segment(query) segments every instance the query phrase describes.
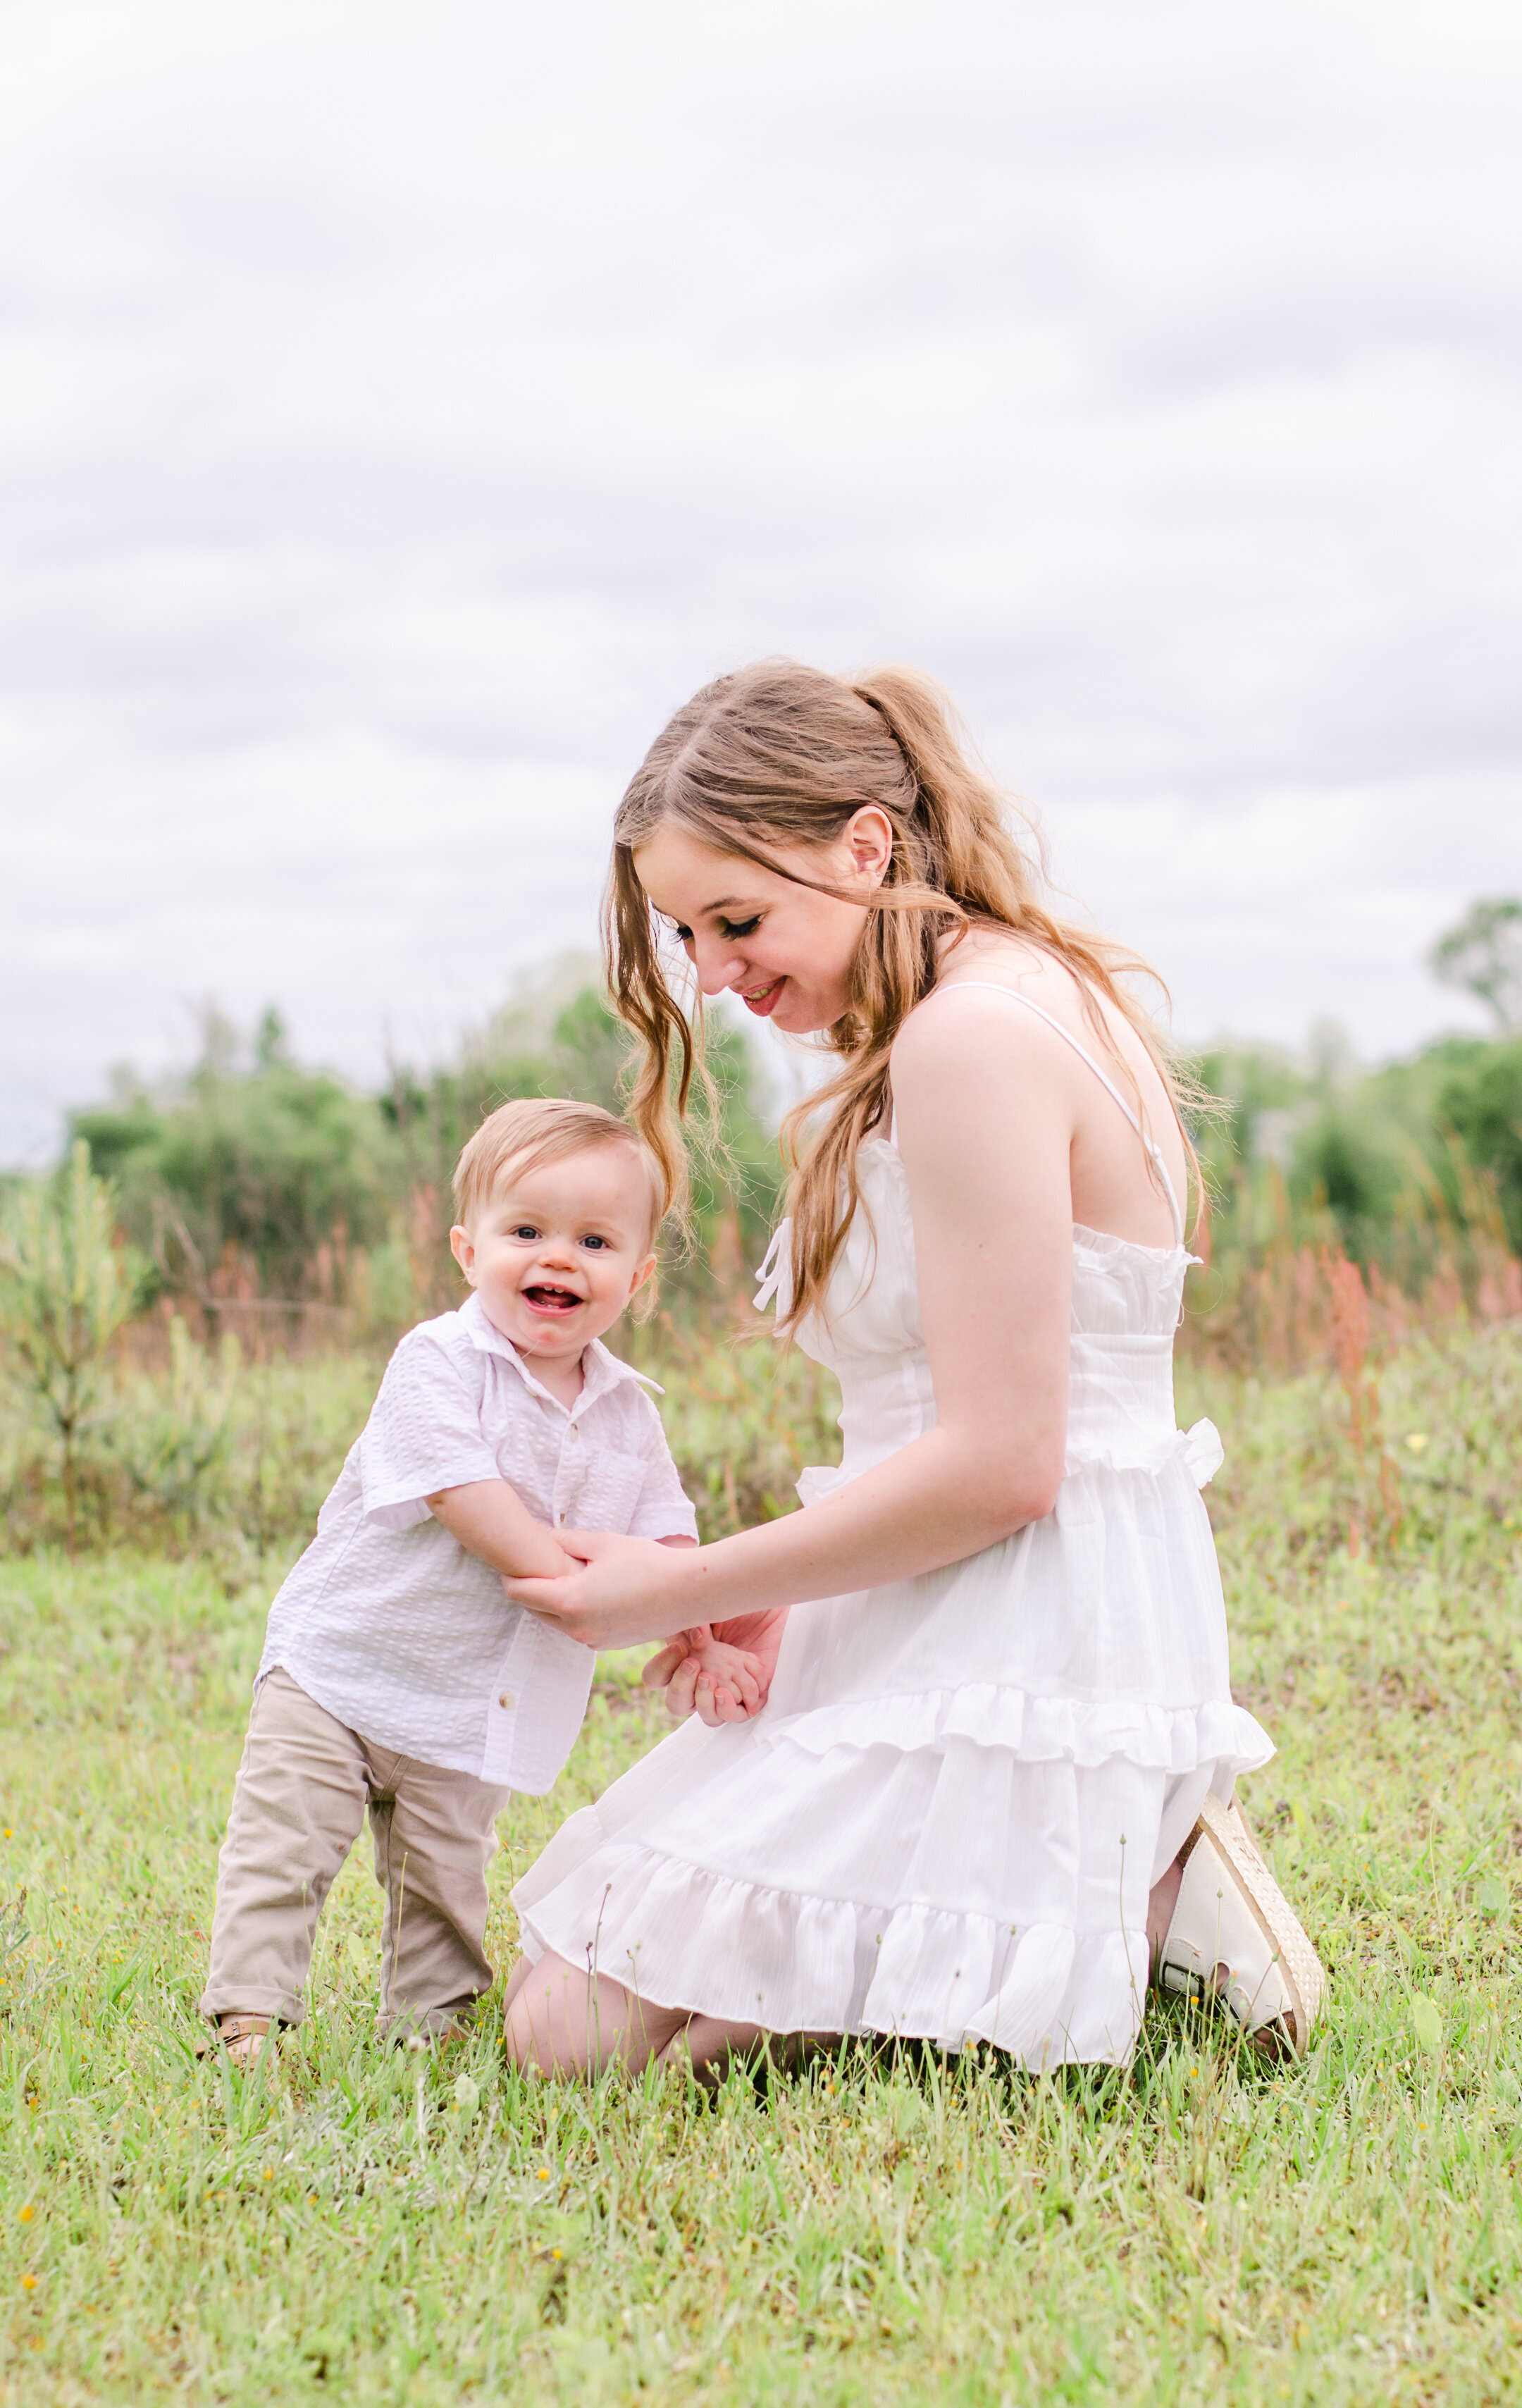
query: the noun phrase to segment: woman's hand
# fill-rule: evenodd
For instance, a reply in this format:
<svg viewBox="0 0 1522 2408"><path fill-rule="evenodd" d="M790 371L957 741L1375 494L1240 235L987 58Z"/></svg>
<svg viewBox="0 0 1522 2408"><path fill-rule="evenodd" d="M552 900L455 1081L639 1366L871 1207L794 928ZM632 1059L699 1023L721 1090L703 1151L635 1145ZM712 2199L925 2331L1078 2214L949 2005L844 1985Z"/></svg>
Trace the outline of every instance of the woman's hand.
<svg viewBox="0 0 1522 2408"><path fill-rule="evenodd" d="M643 1668L640 1680L645 1687L665 1689L668 1713L675 1719L684 1719L694 1713L710 1727L755 1714L767 1701L787 1618L786 1608L776 1612L735 1617L717 1626L699 1625L676 1634ZM742 1652L754 1669L754 1697L740 1712L725 1695L724 1684L714 1681L715 1647Z"/></svg>
<svg viewBox="0 0 1522 2408"><path fill-rule="evenodd" d="M659 1541L610 1533L560 1529L553 1536L580 1568L567 1577L504 1577L508 1598L591 1648L619 1647L664 1638L699 1620L688 1581L698 1551L670 1549Z"/></svg>

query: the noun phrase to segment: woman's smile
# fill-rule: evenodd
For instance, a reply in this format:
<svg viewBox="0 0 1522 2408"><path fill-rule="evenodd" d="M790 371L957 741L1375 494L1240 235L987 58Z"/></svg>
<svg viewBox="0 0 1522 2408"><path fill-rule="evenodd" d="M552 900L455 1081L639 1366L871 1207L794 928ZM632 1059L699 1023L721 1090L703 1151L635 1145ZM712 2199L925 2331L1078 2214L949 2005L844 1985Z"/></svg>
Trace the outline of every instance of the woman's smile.
<svg viewBox="0 0 1522 2408"><path fill-rule="evenodd" d="M748 1010L757 1016L769 1017L780 999L786 978L780 976L758 987L739 986L736 990Z"/></svg>

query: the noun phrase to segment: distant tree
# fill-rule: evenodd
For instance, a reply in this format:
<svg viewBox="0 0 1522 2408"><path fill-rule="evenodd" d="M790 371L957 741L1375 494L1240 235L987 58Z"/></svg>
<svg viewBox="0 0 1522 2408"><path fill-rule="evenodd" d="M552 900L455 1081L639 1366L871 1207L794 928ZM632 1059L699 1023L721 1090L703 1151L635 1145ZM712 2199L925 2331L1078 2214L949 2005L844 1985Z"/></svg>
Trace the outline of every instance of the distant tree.
<svg viewBox="0 0 1522 2408"><path fill-rule="evenodd" d="M135 1242L152 1255L169 1286L198 1288L231 1246L254 1264L265 1294L297 1298L307 1293L317 1251L338 1237L360 1248L384 1238L391 1218L395 1140L376 1102L352 1093L330 1075L302 1069L290 1059L283 1024L272 1008L263 1015L248 1054L226 1022L209 1009L202 1014L202 1056L179 1091L152 1093L121 1081L114 1104L71 1114L71 1135L87 1144L92 1167L115 1185L122 1226Z"/></svg>
<svg viewBox="0 0 1522 2408"><path fill-rule="evenodd" d="M1437 1096L1437 1124L1457 1133L1472 1166L1491 1173L1513 1247L1522 1249L1522 1036L1480 1046L1449 1074Z"/></svg>
<svg viewBox="0 0 1522 2408"><path fill-rule="evenodd" d="M1481 999L1494 1014L1499 1029L1506 1030L1522 1024L1522 898L1500 897L1477 900L1453 927L1440 937L1428 954L1429 967L1441 982L1462 989Z"/></svg>

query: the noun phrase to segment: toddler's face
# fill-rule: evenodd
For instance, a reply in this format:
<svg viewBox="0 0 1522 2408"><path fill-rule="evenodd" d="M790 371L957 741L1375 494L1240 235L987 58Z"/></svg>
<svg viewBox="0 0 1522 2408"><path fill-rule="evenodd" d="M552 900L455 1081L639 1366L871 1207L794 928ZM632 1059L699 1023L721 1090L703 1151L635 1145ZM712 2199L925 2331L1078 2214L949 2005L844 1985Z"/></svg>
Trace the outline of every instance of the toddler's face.
<svg viewBox="0 0 1522 2408"><path fill-rule="evenodd" d="M471 1222L451 1231L453 1253L490 1320L524 1357L555 1364L575 1361L586 1345L613 1323L655 1266L649 1240L650 1191L643 1167L629 1146L609 1142L520 1173L510 1164Z"/></svg>

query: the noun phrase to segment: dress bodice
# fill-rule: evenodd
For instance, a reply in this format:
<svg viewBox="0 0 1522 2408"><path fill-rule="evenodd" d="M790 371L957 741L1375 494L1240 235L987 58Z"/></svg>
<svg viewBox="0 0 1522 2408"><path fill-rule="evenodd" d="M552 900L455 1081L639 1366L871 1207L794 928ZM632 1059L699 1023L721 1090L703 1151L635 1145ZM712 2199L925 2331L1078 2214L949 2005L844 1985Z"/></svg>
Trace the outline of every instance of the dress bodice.
<svg viewBox="0 0 1522 2408"><path fill-rule="evenodd" d="M837 1374L841 1387L842 1459L839 1467L811 1467L800 1478L799 1495L810 1503L919 1438L936 1423L936 1404L919 1304L911 1202L901 1157L887 1138L864 1140L855 1157L860 1200L830 1281L823 1312L809 1313L796 1333L801 1351ZM1074 1226L1066 1470L1095 1463L1150 1469L1181 1452L1201 1484L1220 1463L1220 1444L1212 1425L1202 1422L1185 1436L1176 1429L1171 1351L1190 1256L1184 1245L1155 1249ZM758 1304L789 1294L791 1223L782 1223L762 1270Z"/></svg>

